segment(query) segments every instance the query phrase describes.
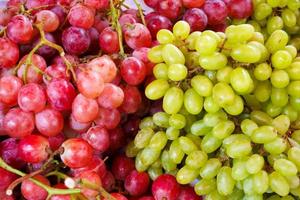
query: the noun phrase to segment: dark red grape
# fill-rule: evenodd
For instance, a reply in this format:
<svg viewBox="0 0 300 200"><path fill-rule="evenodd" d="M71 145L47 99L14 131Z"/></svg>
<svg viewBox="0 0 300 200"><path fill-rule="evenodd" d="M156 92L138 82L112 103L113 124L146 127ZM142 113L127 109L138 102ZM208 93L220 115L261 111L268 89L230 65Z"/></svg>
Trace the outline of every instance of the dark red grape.
<svg viewBox="0 0 300 200"><path fill-rule="evenodd" d="M130 85L137 85L143 82L145 78L147 71L146 67L142 61L134 57L126 57L122 62L120 68L122 78Z"/></svg>
<svg viewBox="0 0 300 200"><path fill-rule="evenodd" d="M176 178L174 176L167 174L163 174L165 175L161 175L155 180L154 181L152 185L152 193L155 199L158 200L176 200L180 193L180 185L176 182Z"/></svg>
<svg viewBox="0 0 300 200"><path fill-rule="evenodd" d="M182 6L182 1L180 0L160 0L156 6L156 10L162 15L166 16L168 18L173 20L174 19L178 18L180 15L181 10Z"/></svg>
<svg viewBox="0 0 300 200"><path fill-rule="evenodd" d="M104 52L110 54L117 53L119 50L119 43L118 36L117 32L110 27L107 27L100 33L99 38L99 45L103 51Z"/></svg>
<svg viewBox="0 0 300 200"><path fill-rule="evenodd" d="M172 28L172 23L167 17L160 15L156 15L156 14L154 15L149 17L148 20L146 17L147 27L151 33L152 37L152 38L156 38L156 35L158 31L162 29L166 29L171 30Z"/></svg>
<svg viewBox="0 0 300 200"><path fill-rule="evenodd" d="M221 0L208 0L204 2L203 9L206 14L208 18L208 24L211 25L215 25L224 22L228 14L227 8L225 3Z"/></svg>
<svg viewBox="0 0 300 200"><path fill-rule="evenodd" d="M136 87L132 86L127 86L123 89L124 93L124 100L122 106L121 104L121 108L124 112L129 113L133 113L137 111L138 110L142 100L141 97L141 95L139 91Z"/></svg>
<svg viewBox="0 0 300 200"><path fill-rule="evenodd" d="M187 21L189 24L191 28L191 31L201 31L205 30L206 26L207 26L208 20L206 15L203 11L203 10L197 8L193 8L186 11L183 17L183 20Z"/></svg>
<svg viewBox="0 0 300 200"><path fill-rule="evenodd" d="M225 2L227 6L228 10L228 13L230 17L238 19L242 19L247 18L251 16L253 11L253 5L251 0L230 0L226 2Z"/></svg>
<svg viewBox="0 0 300 200"><path fill-rule="evenodd" d="M95 119L95 123L100 126L104 127L108 129L113 129L117 127L121 119L120 112L116 109L108 109L101 107L99 109L99 113L97 118Z"/></svg>
<svg viewBox="0 0 300 200"><path fill-rule="evenodd" d="M148 189L150 180L149 175L145 172L139 172L135 170L134 170L130 172L130 173L126 178L124 184L125 189L128 191L131 196L139 196L145 193Z"/></svg>
<svg viewBox="0 0 300 200"><path fill-rule="evenodd" d="M135 165L134 160L125 156L126 155L120 155L116 157L115 157L112 164L112 172L114 175L116 179L124 181L128 174L135 169Z"/></svg>
<svg viewBox="0 0 300 200"><path fill-rule="evenodd" d="M184 186L183 188L182 186L178 199L176 200L202 200L202 197L198 196L195 192L193 187L188 186Z"/></svg>
<svg viewBox="0 0 300 200"><path fill-rule="evenodd" d="M191 8L199 8L204 4L205 0L182 0L184 7Z"/></svg>
<svg viewBox="0 0 300 200"><path fill-rule="evenodd" d="M3 140L0 144L0 155L3 160L9 165L15 168L19 169L25 166L25 162L22 160L21 159L18 154L18 148L19 140L15 138L10 138Z"/></svg>
<svg viewBox="0 0 300 200"><path fill-rule="evenodd" d="M151 35L147 27L142 24L138 23L135 23L135 24L124 26L125 30L124 31L124 35L125 41L128 46L133 49L137 49L143 47L150 47L152 39L151 40Z"/></svg>

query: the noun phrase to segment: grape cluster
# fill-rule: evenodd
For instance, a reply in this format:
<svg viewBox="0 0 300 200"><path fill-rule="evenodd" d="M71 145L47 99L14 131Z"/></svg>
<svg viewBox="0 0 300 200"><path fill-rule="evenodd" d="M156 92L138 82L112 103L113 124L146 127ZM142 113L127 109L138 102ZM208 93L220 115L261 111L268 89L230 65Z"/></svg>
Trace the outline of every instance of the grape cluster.
<svg viewBox="0 0 300 200"><path fill-rule="evenodd" d="M194 184L194 190L199 195L205 195L207 199L263 199L269 197L273 200L282 196L288 199L294 199L293 195L299 198L300 181L298 175L300 164L297 155L300 150L297 126L298 128L299 99L299 60L296 47L288 44L289 40L288 34L282 30L275 30L267 39L250 24L232 25L227 27L224 33L211 31L195 32L190 33L190 25L184 21L179 21L174 26L172 32L166 29L160 30L157 34L158 45L152 48L148 54L150 61L156 64L153 69L155 79L146 86L145 95L152 100L162 100L162 110L142 120L139 126L140 130L132 143L128 144L126 153L130 157L136 157L135 164L138 171L148 171L151 178L155 180L160 174L167 173L175 175L179 184Z"/></svg>

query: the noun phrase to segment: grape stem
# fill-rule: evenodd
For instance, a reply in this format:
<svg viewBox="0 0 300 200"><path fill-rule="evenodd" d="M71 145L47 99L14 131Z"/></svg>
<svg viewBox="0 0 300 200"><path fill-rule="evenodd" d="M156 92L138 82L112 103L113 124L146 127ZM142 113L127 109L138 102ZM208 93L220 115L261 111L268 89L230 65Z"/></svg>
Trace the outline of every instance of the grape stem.
<svg viewBox="0 0 300 200"><path fill-rule="evenodd" d="M138 9L140 16L141 19L143 24L146 26L146 22L144 16L143 11L140 4L136 1L138 0L133 0L135 4Z"/></svg>
<svg viewBox="0 0 300 200"><path fill-rule="evenodd" d="M46 190L48 192L48 196L47 199L50 199L51 196L56 195L61 195L74 194L78 194L82 191L79 189L61 189L53 188L49 186L44 184L33 178L29 178L32 182ZM6 163L5 162L1 157L0 159L0 167L6 170L22 177L28 176L27 175L27 174L14 168L10 166Z"/></svg>

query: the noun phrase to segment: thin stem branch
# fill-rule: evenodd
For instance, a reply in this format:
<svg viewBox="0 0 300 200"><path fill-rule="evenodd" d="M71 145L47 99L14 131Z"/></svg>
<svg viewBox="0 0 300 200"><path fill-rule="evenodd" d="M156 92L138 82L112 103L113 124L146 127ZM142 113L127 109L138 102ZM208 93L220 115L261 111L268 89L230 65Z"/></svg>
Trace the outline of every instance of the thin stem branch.
<svg viewBox="0 0 300 200"><path fill-rule="evenodd" d="M146 26L146 21L145 20L143 11L140 4L139 4L137 0L133 0L139 12L140 16L141 19L143 24Z"/></svg>

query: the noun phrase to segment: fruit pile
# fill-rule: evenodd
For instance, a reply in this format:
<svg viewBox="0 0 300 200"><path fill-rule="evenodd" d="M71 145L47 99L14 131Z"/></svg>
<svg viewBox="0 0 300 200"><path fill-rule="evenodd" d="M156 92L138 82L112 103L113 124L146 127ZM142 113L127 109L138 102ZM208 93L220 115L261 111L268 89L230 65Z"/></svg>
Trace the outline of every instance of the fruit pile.
<svg viewBox="0 0 300 200"><path fill-rule="evenodd" d="M55 200L200 200L204 198L210 200L225 200L296 199L300 197L300 158L300 60L298 54L300 47L300 1L293 0L144 0L145 4L153 9L146 15L138 0L133 0L136 9L122 1L112 0L9 0L0 13L0 177L0 199Z"/></svg>

